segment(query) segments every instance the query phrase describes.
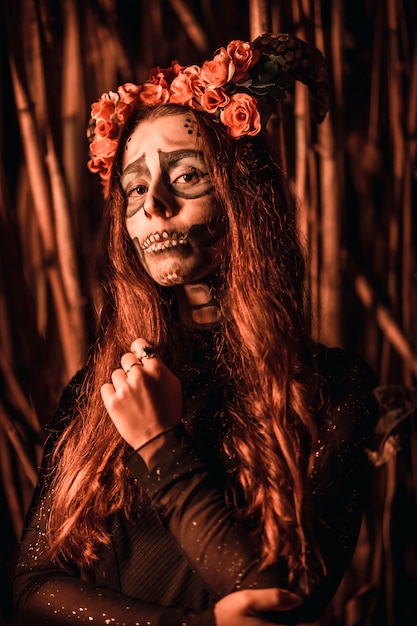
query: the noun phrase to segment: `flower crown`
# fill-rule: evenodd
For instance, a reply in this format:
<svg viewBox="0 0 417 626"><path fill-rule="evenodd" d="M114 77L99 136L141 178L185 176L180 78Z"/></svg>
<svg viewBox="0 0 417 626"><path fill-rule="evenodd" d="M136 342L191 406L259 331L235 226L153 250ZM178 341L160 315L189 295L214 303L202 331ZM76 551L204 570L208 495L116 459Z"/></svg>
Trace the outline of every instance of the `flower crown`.
<svg viewBox="0 0 417 626"><path fill-rule="evenodd" d="M328 109L328 92L325 62L321 52L302 40L288 34L264 34L251 43L238 40L231 41L226 48L219 48L215 53L212 60L205 61L202 65L182 66L176 61L172 61L171 67L163 69L157 67L152 70L147 81L140 85L126 83L114 91L106 92L92 105L89 129L89 150L91 158L87 165L91 172L99 173L102 180L104 197L108 195L113 160L122 128L133 111L143 105L176 104L211 114L226 126L228 134L234 139L258 134L261 129L260 103L266 98L281 100L286 97L286 91L297 79L309 86L312 103L313 116L318 123L323 120Z"/></svg>

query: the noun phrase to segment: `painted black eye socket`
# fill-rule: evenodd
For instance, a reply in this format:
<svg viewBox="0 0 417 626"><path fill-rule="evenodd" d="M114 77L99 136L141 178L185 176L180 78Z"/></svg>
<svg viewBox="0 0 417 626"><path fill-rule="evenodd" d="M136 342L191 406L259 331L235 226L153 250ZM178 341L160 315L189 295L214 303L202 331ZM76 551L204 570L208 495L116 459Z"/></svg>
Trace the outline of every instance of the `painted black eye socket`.
<svg viewBox="0 0 417 626"><path fill-rule="evenodd" d="M176 181L178 183L181 178L185 181L183 182L191 182L195 180L199 180L200 176L198 172L197 171L193 171L185 174Z"/></svg>

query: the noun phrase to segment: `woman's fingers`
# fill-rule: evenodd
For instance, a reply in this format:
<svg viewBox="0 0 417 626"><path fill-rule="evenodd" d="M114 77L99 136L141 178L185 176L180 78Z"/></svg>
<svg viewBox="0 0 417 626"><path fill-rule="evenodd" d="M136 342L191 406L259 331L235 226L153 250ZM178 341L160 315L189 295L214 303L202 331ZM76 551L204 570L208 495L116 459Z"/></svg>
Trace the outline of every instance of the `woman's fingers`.
<svg viewBox="0 0 417 626"><path fill-rule="evenodd" d="M286 611L294 609L301 604L302 600L299 596L284 589L276 588L269 588L265 589L258 589L248 590L250 606L251 610L256 612L273 611Z"/></svg>
<svg viewBox="0 0 417 626"><path fill-rule="evenodd" d="M301 604L302 600L298 595L291 593L284 589L274 588L267 588L263 589L251 589L234 592L226 596L216 603L214 610L215 626L269 626L271 623L268 618L268 612L292 610Z"/></svg>
<svg viewBox="0 0 417 626"><path fill-rule="evenodd" d="M142 360L142 362L157 358L158 356L155 350L151 344L147 340L143 338L138 338L131 344L130 348L132 353L134 353L138 360Z"/></svg>
<svg viewBox="0 0 417 626"><path fill-rule="evenodd" d="M121 366L124 371L126 377L130 372L136 366L140 368L143 367L143 362L137 358L135 354L130 352L124 354L121 358Z"/></svg>
<svg viewBox="0 0 417 626"><path fill-rule="evenodd" d="M102 386L101 392L105 408L120 434L130 445L136 449L163 431L180 422L182 414L182 393L180 381L161 360L151 345L143 338L139 338L132 343L131 350L122 355L120 362L121 367L114 370L111 375L111 382Z"/></svg>

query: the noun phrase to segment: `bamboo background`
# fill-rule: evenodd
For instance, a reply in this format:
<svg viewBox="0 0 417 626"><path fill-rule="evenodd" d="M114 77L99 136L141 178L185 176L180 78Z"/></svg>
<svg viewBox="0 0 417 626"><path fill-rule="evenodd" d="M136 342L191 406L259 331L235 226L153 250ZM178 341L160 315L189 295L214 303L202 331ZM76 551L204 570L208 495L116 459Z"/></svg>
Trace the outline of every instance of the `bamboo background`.
<svg viewBox="0 0 417 626"><path fill-rule="evenodd" d="M417 174L417 0L409 0L133 0L2 0L0 18L1 71L0 136L0 507L1 529L0 568L0 626L13 624L9 583L17 544L39 464L43 434L63 386L84 361L94 330L91 300L94 286L87 269L102 205L98 180L86 170L89 105L103 93L127 81L142 82L154 65L168 66L173 58L189 65L211 57L214 50L236 38L251 40L263 32L291 32L317 45L328 58L332 110L319 128L311 126L306 88L298 84L288 102L281 105L271 130L279 138L281 158L292 179L300 204L300 226L306 246L316 337L330 345L350 346L373 366L384 395L382 416L373 461L373 488L356 555L336 597L334 614L325 624L333 626L408 626L417 623L417 547L416 524L417 482L416 382L417 370L417 274L415 249Z"/></svg>

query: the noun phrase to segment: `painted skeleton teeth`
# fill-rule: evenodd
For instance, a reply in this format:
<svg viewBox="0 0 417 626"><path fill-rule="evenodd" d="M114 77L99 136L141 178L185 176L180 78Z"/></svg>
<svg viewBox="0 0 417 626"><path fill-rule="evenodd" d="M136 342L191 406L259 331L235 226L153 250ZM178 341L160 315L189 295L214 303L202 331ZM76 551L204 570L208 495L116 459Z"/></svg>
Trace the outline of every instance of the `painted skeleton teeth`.
<svg viewBox="0 0 417 626"><path fill-rule="evenodd" d="M156 233L149 236L143 243L142 248L145 253L161 251L162 250L187 244L187 235L185 234L173 232L174 233L168 233L166 230L161 233Z"/></svg>

